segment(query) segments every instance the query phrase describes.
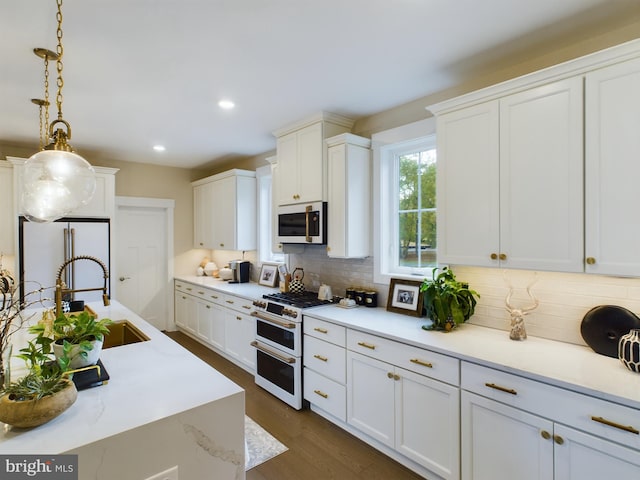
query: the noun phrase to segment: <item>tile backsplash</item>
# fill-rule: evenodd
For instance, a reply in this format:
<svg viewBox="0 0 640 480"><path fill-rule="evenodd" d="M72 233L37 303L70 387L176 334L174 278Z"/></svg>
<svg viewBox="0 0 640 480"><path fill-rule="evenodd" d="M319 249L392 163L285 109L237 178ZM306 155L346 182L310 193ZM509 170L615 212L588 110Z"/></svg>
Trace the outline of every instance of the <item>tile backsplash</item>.
<svg viewBox="0 0 640 480"><path fill-rule="evenodd" d="M573 274L552 272L513 270L460 266L451 266L459 280L468 282L480 295L476 311L468 323L509 331L510 327L510 318L505 306L505 300L509 291L507 281L515 288L511 300L512 307L520 308L533 304L526 291L527 286L535 280L531 290L539 302L539 306L524 318L528 335L581 345L585 344L580 333L580 325L585 314L592 308L599 305L616 305L624 307L635 313L640 313L640 278L626 278L585 274ZM379 307L386 305L388 286L373 284L373 259L329 259L324 248L307 246L303 254L290 254L288 265L291 271L297 267L303 268L305 273L305 285L311 290L312 273L318 274L320 282L331 285L334 295L343 296L346 287L355 285L369 287L379 292Z"/></svg>

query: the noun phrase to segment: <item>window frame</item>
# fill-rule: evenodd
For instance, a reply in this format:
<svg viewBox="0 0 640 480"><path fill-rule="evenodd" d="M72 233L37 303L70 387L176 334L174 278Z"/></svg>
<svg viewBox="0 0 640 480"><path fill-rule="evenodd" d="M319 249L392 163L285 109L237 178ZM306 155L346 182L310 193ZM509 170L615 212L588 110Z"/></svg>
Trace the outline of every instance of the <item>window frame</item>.
<svg viewBox="0 0 640 480"><path fill-rule="evenodd" d="M271 165L268 165L256 168L256 207L257 213L256 217L257 227L257 259L260 265L265 264L282 264L286 262L286 255L283 253L277 253L272 251L273 241L272 236L273 220L272 222L273 208L273 177ZM266 204L262 199L265 194L267 195ZM269 191L265 193L264 189Z"/></svg>
<svg viewBox="0 0 640 480"><path fill-rule="evenodd" d="M389 284L392 277L415 280L424 278L430 267L411 271L393 268L394 242L397 238L398 221L394 201L393 194L399 181L397 172L394 168L394 154L404 151L413 150L419 145L427 145L436 146L436 137L435 118L431 117L423 120L372 135L372 143L374 167L374 197L373 207L374 233L373 237L374 245L374 282L378 284Z"/></svg>

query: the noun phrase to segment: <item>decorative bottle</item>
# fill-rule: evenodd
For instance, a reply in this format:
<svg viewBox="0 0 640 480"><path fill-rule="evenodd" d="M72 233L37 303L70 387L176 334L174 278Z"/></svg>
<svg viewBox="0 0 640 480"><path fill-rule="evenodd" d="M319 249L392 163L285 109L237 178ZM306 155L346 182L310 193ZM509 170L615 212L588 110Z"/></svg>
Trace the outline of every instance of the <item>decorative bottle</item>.
<svg viewBox="0 0 640 480"><path fill-rule="evenodd" d="M618 347L618 356L621 362L629 369L640 374L640 329L632 329L630 332L620 337Z"/></svg>

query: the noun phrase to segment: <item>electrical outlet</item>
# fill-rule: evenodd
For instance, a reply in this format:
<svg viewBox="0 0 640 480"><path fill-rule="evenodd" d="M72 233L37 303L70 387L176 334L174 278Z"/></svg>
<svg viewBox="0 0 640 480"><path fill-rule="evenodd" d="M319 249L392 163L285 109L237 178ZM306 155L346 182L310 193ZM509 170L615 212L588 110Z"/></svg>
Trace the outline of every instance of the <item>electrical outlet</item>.
<svg viewBox="0 0 640 480"><path fill-rule="evenodd" d="M178 473L178 467L177 465L164 471L147 478L146 480L179 480Z"/></svg>

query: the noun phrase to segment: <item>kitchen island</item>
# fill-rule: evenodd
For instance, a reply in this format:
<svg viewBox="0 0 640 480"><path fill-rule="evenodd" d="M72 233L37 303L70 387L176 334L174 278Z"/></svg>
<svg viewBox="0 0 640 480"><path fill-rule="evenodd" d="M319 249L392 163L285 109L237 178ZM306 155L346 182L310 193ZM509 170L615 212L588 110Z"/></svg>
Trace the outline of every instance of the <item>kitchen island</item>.
<svg viewBox="0 0 640 480"><path fill-rule="evenodd" d="M180 480L200 480L205 478L244 479L244 390L179 345L129 310L116 302L109 306L90 304L100 318L109 318L115 321L126 319L145 334L150 340L105 349L100 357L111 378L106 385L80 391L74 405L49 423L32 429L14 429L5 425L0 436L0 454L78 454L79 479L113 480L142 480L177 466ZM14 344L18 345L30 336L23 329L14 336ZM22 361L14 358L12 364L15 373L22 365Z"/></svg>

